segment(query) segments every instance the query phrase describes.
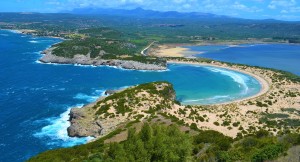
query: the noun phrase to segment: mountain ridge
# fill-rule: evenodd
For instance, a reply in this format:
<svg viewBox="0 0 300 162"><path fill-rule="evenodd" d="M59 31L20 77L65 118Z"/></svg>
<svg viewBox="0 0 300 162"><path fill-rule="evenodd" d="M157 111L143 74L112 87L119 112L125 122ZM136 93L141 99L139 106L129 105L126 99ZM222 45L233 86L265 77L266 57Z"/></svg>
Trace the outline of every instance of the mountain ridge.
<svg viewBox="0 0 300 162"><path fill-rule="evenodd" d="M233 18L233 17L208 13L198 12L187 12L169 11L165 11L147 10L140 7L133 9L124 9L104 8L96 8L88 7L86 8L76 8L72 10L68 11L63 11L60 13L66 13L79 14L90 15L101 14L119 16L135 16L141 18L194 18L192 19L199 18Z"/></svg>

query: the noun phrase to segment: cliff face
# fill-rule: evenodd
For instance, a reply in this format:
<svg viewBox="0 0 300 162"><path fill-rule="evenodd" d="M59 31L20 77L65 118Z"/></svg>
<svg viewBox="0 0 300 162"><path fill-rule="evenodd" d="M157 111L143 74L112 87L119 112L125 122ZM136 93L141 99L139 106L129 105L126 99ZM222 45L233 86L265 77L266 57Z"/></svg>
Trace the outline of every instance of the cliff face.
<svg viewBox="0 0 300 162"><path fill-rule="evenodd" d="M166 70L166 64L164 65L148 64L135 61L125 60L111 59L113 60L107 60L95 58L91 58L87 56L83 55L76 55L72 58L67 58L59 56L54 55L52 54L52 50L51 48L49 49L44 51L43 54L45 54L39 61L43 62L44 63L49 63L68 64L78 64L85 65L102 66L100 65L114 66L126 69L145 70Z"/></svg>
<svg viewBox="0 0 300 162"><path fill-rule="evenodd" d="M72 137L84 137L88 136L99 137L105 135L109 133L115 129L121 124L130 121L141 120L162 111L173 108L175 97L176 97L175 92L171 84L164 82L155 82L153 83L143 84L138 86L129 88L119 92L115 93L92 104L84 107L80 109L76 108L71 109L70 116L70 121L71 125L68 129L68 135Z"/></svg>

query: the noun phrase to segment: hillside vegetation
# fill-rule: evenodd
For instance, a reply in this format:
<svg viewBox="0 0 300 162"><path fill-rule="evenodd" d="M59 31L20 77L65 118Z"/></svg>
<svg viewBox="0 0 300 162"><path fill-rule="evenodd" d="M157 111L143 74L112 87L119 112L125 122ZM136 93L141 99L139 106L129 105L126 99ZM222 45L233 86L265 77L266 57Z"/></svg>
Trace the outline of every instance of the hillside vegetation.
<svg viewBox="0 0 300 162"><path fill-rule="evenodd" d="M95 162L100 161L139 161L143 162L152 161L172 161L176 162L193 161L253 161L258 162L276 159L281 156L287 156L286 151L291 147L300 144L300 134L290 134L282 135L277 137L269 135L267 131L260 131L254 134L241 139L233 139L215 131L200 131L195 135L190 135L189 133L183 132L175 125L168 126L162 125L145 123L139 132L134 127L128 128L127 139L118 143L114 142L110 143L105 143L105 140L113 137L121 132L127 130L118 130L113 132L105 137L93 142L83 145L70 148L66 148L48 151L30 159L29 162L37 162L70 161L74 162L87 161Z"/></svg>
<svg viewBox="0 0 300 162"><path fill-rule="evenodd" d="M253 161L258 162L277 159L278 157L289 156L288 151L291 147L300 145L300 134L287 132L279 132L276 136L263 128L244 135L233 138L212 130L200 130L195 123L190 124L178 119L175 115L170 114L174 109L178 103L175 99L175 93L172 85L166 82L155 82L140 85L123 90L100 100L93 104L80 109L73 109L71 112L71 131L68 129L73 136L94 136L99 138L97 140L84 145L47 151L30 159L29 162L42 161L94 161L92 162L103 161L176 161L180 162L185 161ZM179 113L185 113L182 109ZM188 106L185 108L194 109ZM202 116L206 116L202 114L197 114Z"/></svg>
<svg viewBox="0 0 300 162"><path fill-rule="evenodd" d="M99 36L98 31L94 33L93 29L107 27L112 28L118 32L110 33L110 37L119 38L120 36L131 39L152 40L172 43L170 42L189 42L214 39L219 40L235 40L253 38L267 38L276 40L276 41L285 39L290 40L299 41L300 34L299 30L300 22L289 22L273 20L251 20L227 17L212 17L208 15L199 17L178 17L178 18L166 16L156 17L140 17L138 16L144 13L142 12L137 14L133 13L129 16L100 14L94 15L62 14L28 13L0 13L0 28L23 29L32 29L37 30L37 34L42 35L67 37L71 34L77 33L84 34L88 34L93 37L95 36Z"/></svg>

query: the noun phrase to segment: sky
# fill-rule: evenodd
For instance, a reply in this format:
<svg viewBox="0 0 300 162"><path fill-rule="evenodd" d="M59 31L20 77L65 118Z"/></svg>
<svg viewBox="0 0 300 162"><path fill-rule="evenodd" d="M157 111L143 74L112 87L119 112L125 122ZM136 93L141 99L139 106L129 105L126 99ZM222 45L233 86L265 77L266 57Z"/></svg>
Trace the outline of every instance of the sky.
<svg viewBox="0 0 300 162"><path fill-rule="evenodd" d="M77 8L83 8L87 7L98 8L111 8L132 9L140 7L147 9L162 11L196 12L213 13L211 14L225 15L235 17L255 19L275 19L291 21L300 21L300 0L0 0L0 12L39 12L50 13L60 12Z"/></svg>

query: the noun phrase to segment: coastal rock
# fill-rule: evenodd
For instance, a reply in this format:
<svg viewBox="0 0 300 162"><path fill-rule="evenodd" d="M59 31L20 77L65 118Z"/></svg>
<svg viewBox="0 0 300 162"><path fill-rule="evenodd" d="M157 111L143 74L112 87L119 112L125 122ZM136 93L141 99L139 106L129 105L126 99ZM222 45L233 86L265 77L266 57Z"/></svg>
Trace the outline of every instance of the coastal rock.
<svg viewBox="0 0 300 162"><path fill-rule="evenodd" d="M126 69L145 70L166 70L166 64L164 65L148 64L135 61L125 60L116 60L118 59L107 60L96 58L91 58L87 56L83 55L76 55L72 58L67 58L54 55L52 53L53 47L42 52L45 55L38 61L40 61L44 63L48 63L67 64L76 64L85 65L102 66L100 65L112 66Z"/></svg>
<svg viewBox="0 0 300 162"><path fill-rule="evenodd" d="M68 135L71 137L82 137L91 136L96 137L102 135L102 132L103 128L100 121L91 121L91 118L88 117L84 111L84 109L74 108L70 110L70 118L69 120L71 124L71 126L67 128Z"/></svg>
<svg viewBox="0 0 300 162"><path fill-rule="evenodd" d="M111 95L118 92L118 90L107 90L103 93L106 95Z"/></svg>
<svg viewBox="0 0 300 162"><path fill-rule="evenodd" d="M75 108L71 109L71 110L69 114L70 118L69 120L72 121L72 119L81 119L85 117L84 113L82 111L81 112L79 108Z"/></svg>

